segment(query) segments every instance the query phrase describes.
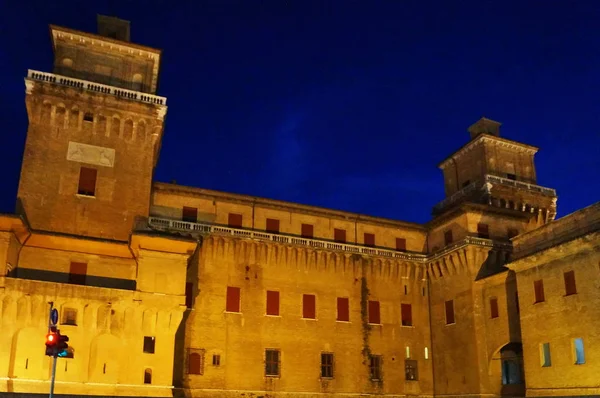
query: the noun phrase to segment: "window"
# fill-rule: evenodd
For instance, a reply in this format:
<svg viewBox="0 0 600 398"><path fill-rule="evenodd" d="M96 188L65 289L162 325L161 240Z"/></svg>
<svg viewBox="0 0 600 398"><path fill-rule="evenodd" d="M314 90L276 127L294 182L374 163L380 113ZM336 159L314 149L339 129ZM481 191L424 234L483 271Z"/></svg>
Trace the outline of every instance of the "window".
<svg viewBox="0 0 600 398"><path fill-rule="evenodd" d="M266 315L277 316L279 316L279 292L277 291L267 291L266 300L267 301L266 306Z"/></svg>
<svg viewBox="0 0 600 398"><path fill-rule="evenodd" d="M95 196L96 183L97 175L97 170L95 169L85 167L81 167L80 171L78 191L78 195L91 196Z"/></svg>
<svg viewBox="0 0 600 398"><path fill-rule="evenodd" d="M334 358L333 353L322 353L321 356L321 377L324 378L333 378L334 376L334 366L333 368L334 361L333 363Z"/></svg>
<svg viewBox="0 0 600 398"><path fill-rule="evenodd" d="M407 346L405 348L405 355L406 359L409 359L410 357L410 348L411 347Z"/></svg>
<svg viewBox="0 0 600 398"><path fill-rule="evenodd" d="M213 354L212 359L212 365L215 366L220 366L220 355L218 354Z"/></svg>
<svg viewBox="0 0 600 398"><path fill-rule="evenodd" d="M418 381L418 370L417 361L415 360L406 359L405 362L405 379L411 381Z"/></svg>
<svg viewBox="0 0 600 398"><path fill-rule="evenodd" d="M146 368L144 372L144 384L152 384L152 371L150 368Z"/></svg>
<svg viewBox="0 0 600 398"><path fill-rule="evenodd" d="M564 273L565 293L567 296L572 295L577 293L574 271L568 271Z"/></svg>
<svg viewBox="0 0 600 398"><path fill-rule="evenodd" d="M379 301L368 301L368 323L371 324L379 324L381 323L380 316L380 305Z"/></svg>
<svg viewBox="0 0 600 398"><path fill-rule="evenodd" d="M408 295L408 286L406 285L404 285L404 294L407 295Z"/></svg>
<svg viewBox="0 0 600 398"><path fill-rule="evenodd" d="M280 227L280 223L278 219L274 219L268 218L266 220L266 231L270 233L279 233Z"/></svg>
<svg viewBox="0 0 600 398"><path fill-rule="evenodd" d="M265 375L267 376L276 377L280 376L280 351L273 349L267 349L265 353Z"/></svg>
<svg viewBox="0 0 600 398"><path fill-rule="evenodd" d="M499 313L498 302L497 298L490 298L490 306L491 318L497 318L499 317Z"/></svg>
<svg viewBox="0 0 600 398"><path fill-rule="evenodd" d="M551 362L550 347L549 343L544 343L540 345L540 350L541 366L544 367L549 367L551 366Z"/></svg>
<svg viewBox="0 0 600 398"><path fill-rule="evenodd" d="M76 326L77 324L77 310L72 308L63 308L62 313L62 321L61 323L65 325L71 325Z"/></svg>
<svg viewBox="0 0 600 398"><path fill-rule="evenodd" d="M334 229L334 240L335 242L344 243L346 242L346 230L339 229L335 228L337 229Z"/></svg>
<svg viewBox="0 0 600 398"><path fill-rule="evenodd" d="M304 294L303 297L303 318L308 319L315 319L316 317L316 300L315 295Z"/></svg>
<svg viewBox="0 0 600 398"><path fill-rule="evenodd" d="M479 238L488 239L490 238L489 231L489 227L487 224L479 223L477 228L478 236Z"/></svg>
<svg viewBox="0 0 600 398"><path fill-rule="evenodd" d="M573 341L574 355L575 363L576 365L585 364L585 358L583 340L582 338L575 338Z"/></svg>
<svg viewBox="0 0 600 398"><path fill-rule="evenodd" d="M447 325L454 324L455 322L455 316L454 309L453 300L449 300L445 302L445 307L446 323Z"/></svg>
<svg viewBox="0 0 600 398"><path fill-rule="evenodd" d="M364 233L364 245L367 246L375 246L375 235L371 233Z"/></svg>
<svg viewBox="0 0 600 398"><path fill-rule="evenodd" d="M193 222L193 223L197 222L197 219L198 209L193 207L185 207L184 205L182 213L182 220L188 222Z"/></svg>
<svg viewBox="0 0 600 398"><path fill-rule="evenodd" d="M227 286L226 307L226 312L230 312L239 313L240 311L240 287L235 287Z"/></svg>
<svg viewBox="0 0 600 398"><path fill-rule="evenodd" d="M146 336L144 337L143 346L143 351L144 353L153 354L155 353L155 337L153 336Z"/></svg>
<svg viewBox="0 0 600 398"><path fill-rule="evenodd" d="M314 229L313 225L309 224L302 224L301 229L301 236L305 238L313 238L314 234L313 235Z"/></svg>
<svg viewBox="0 0 600 398"><path fill-rule="evenodd" d="M535 281L534 282L534 295L535 299L534 303L538 303L546 301L545 300L543 282L543 280L537 280Z"/></svg>
<svg viewBox="0 0 600 398"><path fill-rule="evenodd" d="M518 235L518 230L514 228L508 228L507 232L507 236L509 239L514 237Z"/></svg>
<svg viewBox="0 0 600 398"><path fill-rule="evenodd" d="M401 322L402 326L413 326L412 315L412 309L411 304L401 304Z"/></svg>
<svg viewBox="0 0 600 398"><path fill-rule="evenodd" d="M187 308L188 309L192 309L193 303L193 284L192 282L188 282L186 283L185 292L185 304Z"/></svg>
<svg viewBox="0 0 600 398"><path fill-rule="evenodd" d="M396 250L399 251L406 251L406 239L404 238L396 238Z"/></svg>
<svg viewBox="0 0 600 398"><path fill-rule="evenodd" d="M444 235L445 245L448 245L452 243L453 241L453 239L452 230L448 230L444 232Z"/></svg>
<svg viewBox="0 0 600 398"><path fill-rule="evenodd" d="M371 355L370 358L369 366L370 376L371 380L380 380L381 378L382 357L378 355Z"/></svg>
<svg viewBox="0 0 600 398"><path fill-rule="evenodd" d="M242 216L241 214L229 213L228 216L228 226L232 228L242 228Z"/></svg>
<svg viewBox="0 0 600 398"><path fill-rule="evenodd" d="M93 114L89 112L87 112L84 114L83 121L86 122L93 122Z"/></svg>
<svg viewBox="0 0 600 398"><path fill-rule="evenodd" d="M86 285L87 264L79 262L70 262L70 268L68 282L69 284Z"/></svg>
<svg viewBox="0 0 600 398"><path fill-rule="evenodd" d="M429 352L428 347L425 347L424 350L424 359L427 359L425 360L429 359Z"/></svg>
<svg viewBox="0 0 600 398"><path fill-rule="evenodd" d="M516 180L516 175L511 173L507 173L506 175L508 179L512 180Z"/></svg>
<svg viewBox="0 0 600 398"><path fill-rule="evenodd" d="M204 361L205 349L189 349L188 354L188 374L203 375L204 365Z"/></svg>
<svg viewBox="0 0 600 398"><path fill-rule="evenodd" d="M342 298L338 297L337 300L337 321L340 321L349 322L349 299L347 298Z"/></svg>

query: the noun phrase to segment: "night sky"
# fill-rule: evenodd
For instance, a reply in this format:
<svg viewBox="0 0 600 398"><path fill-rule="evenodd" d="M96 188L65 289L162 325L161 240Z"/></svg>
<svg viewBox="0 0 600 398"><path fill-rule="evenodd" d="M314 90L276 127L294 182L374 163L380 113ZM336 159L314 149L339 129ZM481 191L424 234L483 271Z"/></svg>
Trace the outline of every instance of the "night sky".
<svg viewBox="0 0 600 398"><path fill-rule="evenodd" d="M131 21L131 41L164 50L158 94L167 97L169 106L162 150L155 180L302 203L415 222L429 221L432 206L444 198L442 174L437 164L468 141L467 127L483 116L502 122L502 137L541 147L536 157L538 184L557 189L559 217L600 200L600 1L515 1L297 0L95 1L4 1L0 15L0 171L0 212L13 212L27 126L24 79L28 69L52 72L52 53L48 25L53 24L96 33L96 13L112 15Z"/></svg>

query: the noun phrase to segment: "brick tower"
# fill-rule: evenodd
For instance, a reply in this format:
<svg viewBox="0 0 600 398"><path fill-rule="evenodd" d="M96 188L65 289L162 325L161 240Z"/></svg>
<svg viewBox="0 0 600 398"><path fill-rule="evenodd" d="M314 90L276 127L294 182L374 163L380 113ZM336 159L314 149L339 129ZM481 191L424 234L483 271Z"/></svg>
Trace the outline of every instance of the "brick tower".
<svg viewBox="0 0 600 398"><path fill-rule="evenodd" d="M56 26L50 26L54 53L54 73L48 73L29 70L26 80L26 104L29 122L18 194L18 210L23 211L32 229L124 241L128 239L135 217L148 215L153 171L158 158L166 109L166 98L156 96L161 51L155 49L130 43L129 22L115 18L98 16L98 34L90 34Z"/></svg>

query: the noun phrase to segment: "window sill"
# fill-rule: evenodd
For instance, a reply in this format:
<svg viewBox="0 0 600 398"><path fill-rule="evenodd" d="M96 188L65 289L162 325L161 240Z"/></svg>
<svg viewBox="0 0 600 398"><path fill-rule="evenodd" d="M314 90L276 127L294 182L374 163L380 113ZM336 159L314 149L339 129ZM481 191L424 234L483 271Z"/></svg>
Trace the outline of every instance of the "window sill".
<svg viewBox="0 0 600 398"><path fill-rule="evenodd" d="M537 301L533 303L534 305L538 304L545 303L545 299L544 301Z"/></svg>
<svg viewBox="0 0 600 398"><path fill-rule="evenodd" d="M334 377L327 377L321 376L320 379L322 381L329 381L334 380Z"/></svg>
<svg viewBox="0 0 600 398"><path fill-rule="evenodd" d="M368 325L373 326L382 326L382 324L380 323L370 323L369 321Z"/></svg>
<svg viewBox="0 0 600 398"><path fill-rule="evenodd" d="M413 328L416 326L412 325L401 325L401 327L406 328Z"/></svg>
<svg viewBox="0 0 600 398"><path fill-rule="evenodd" d="M76 197L81 198L96 199L96 197L97 196L93 195L77 194L79 193L75 194Z"/></svg>
<svg viewBox="0 0 600 398"><path fill-rule="evenodd" d="M578 295L577 294L577 292L569 294L567 294L564 295L564 297L569 297Z"/></svg>
<svg viewBox="0 0 600 398"><path fill-rule="evenodd" d="M266 317L275 318L281 318L281 315L277 315L265 314Z"/></svg>
<svg viewBox="0 0 600 398"><path fill-rule="evenodd" d="M317 321L317 318L305 318L303 317L300 319L304 320L313 321Z"/></svg>
<svg viewBox="0 0 600 398"><path fill-rule="evenodd" d="M240 315L242 314L241 312L225 311L223 312L226 314L236 314Z"/></svg>
<svg viewBox="0 0 600 398"><path fill-rule="evenodd" d="M456 325L456 322L451 322L453 323L448 323L444 326L451 326Z"/></svg>
<svg viewBox="0 0 600 398"><path fill-rule="evenodd" d="M336 320L337 323L341 323L348 324L352 323L350 321Z"/></svg>
<svg viewBox="0 0 600 398"><path fill-rule="evenodd" d="M263 377L270 378L280 378L280 375L266 375Z"/></svg>

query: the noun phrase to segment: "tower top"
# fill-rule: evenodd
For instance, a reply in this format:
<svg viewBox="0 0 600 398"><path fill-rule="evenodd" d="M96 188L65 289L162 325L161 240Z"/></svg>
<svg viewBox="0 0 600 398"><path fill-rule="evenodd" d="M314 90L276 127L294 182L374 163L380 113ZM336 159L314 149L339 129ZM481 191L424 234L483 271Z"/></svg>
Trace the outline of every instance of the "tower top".
<svg viewBox="0 0 600 398"><path fill-rule="evenodd" d="M475 138L481 134L487 134L495 136L500 137L500 129L501 123L484 117L483 117L469 127L468 130L471 136L471 140Z"/></svg>
<svg viewBox="0 0 600 398"><path fill-rule="evenodd" d="M101 15L97 14L97 21L98 35L112 38L117 40L129 42L130 40L130 22L119 18Z"/></svg>

